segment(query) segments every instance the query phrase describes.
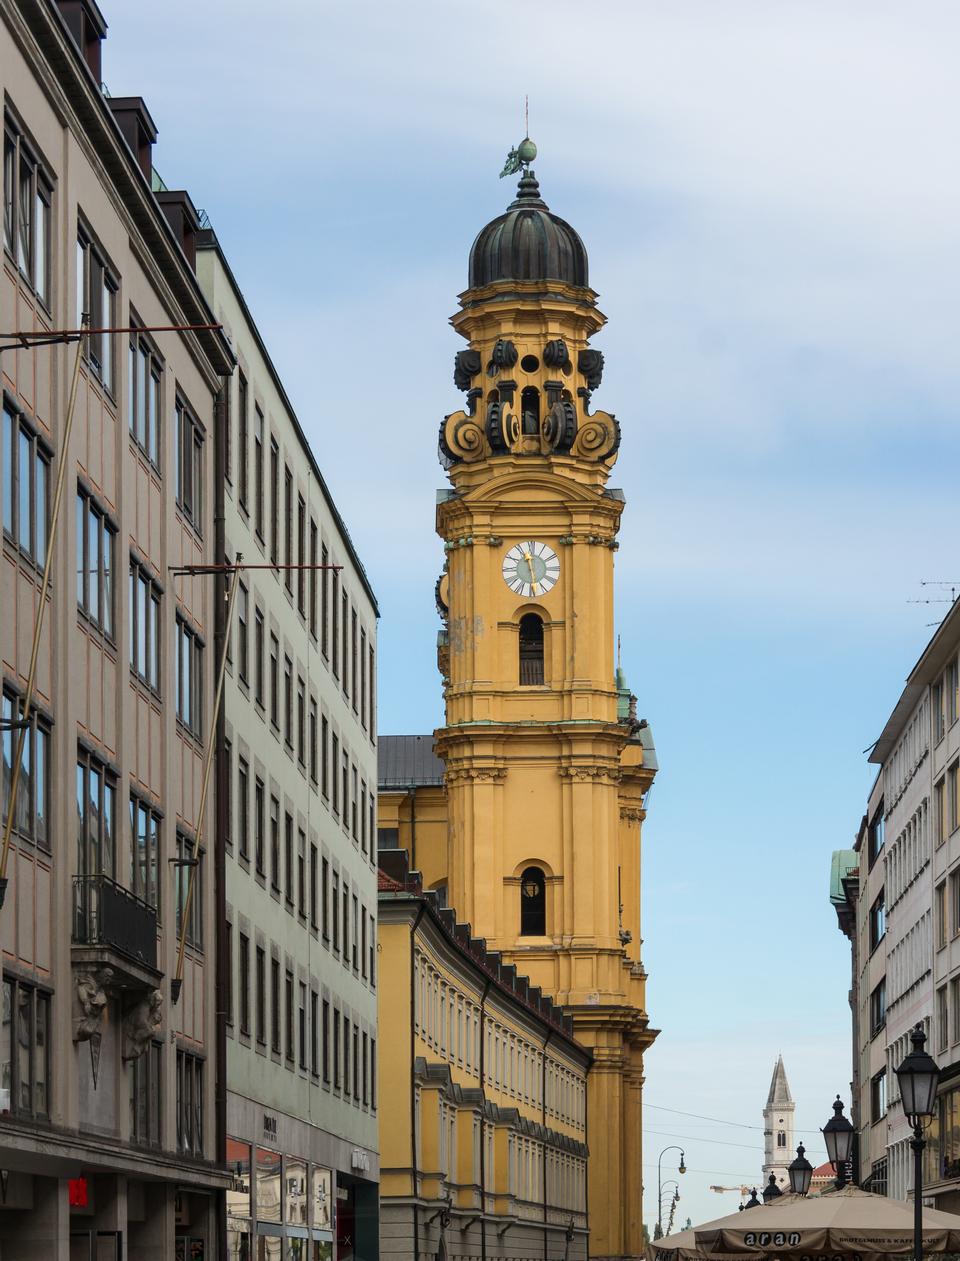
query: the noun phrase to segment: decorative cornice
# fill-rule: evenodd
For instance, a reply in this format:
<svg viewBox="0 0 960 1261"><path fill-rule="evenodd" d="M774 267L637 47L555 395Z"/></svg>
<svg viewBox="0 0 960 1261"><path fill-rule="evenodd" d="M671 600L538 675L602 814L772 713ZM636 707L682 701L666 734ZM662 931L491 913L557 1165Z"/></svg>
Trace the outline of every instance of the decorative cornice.
<svg viewBox="0 0 960 1261"><path fill-rule="evenodd" d="M614 783L619 783L621 778L621 772L619 768L598 764L589 765L563 766L558 767L558 773L561 777L579 781L601 781L605 780Z"/></svg>
<svg viewBox="0 0 960 1261"><path fill-rule="evenodd" d="M620 809L620 819L630 823L641 823L645 817L645 811L640 807L630 807L622 806Z"/></svg>
<svg viewBox="0 0 960 1261"><path fill-rule="evenodd" d="M445 774L445 783L449 785L463 782L500 783L506 778L507 771L505 767L461 767L447 770Z"/></svg>

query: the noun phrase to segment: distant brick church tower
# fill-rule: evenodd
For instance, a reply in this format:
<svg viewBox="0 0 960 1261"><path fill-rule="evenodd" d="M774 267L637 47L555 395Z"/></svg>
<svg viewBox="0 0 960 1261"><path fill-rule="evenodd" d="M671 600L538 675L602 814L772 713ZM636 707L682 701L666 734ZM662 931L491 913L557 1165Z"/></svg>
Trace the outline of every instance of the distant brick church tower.
<svg viewBox="0 0 960 1261"><path fill-rule="evenodd" d="M763 1112L765 1157L763 1168L763 1184L767 1185L771 1172L776 1176L778 1186L784 1189L789 1185L788 1168L795 1155L794 1128L795 1105L790 1092L782 1057L779 1056L774 1069L766 1105Z"/></svg>

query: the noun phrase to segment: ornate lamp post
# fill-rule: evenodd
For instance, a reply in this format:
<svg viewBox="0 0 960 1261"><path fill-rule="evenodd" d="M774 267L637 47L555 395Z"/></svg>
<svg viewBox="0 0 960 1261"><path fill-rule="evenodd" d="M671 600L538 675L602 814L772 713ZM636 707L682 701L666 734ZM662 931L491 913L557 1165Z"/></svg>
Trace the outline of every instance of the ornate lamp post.
<svg viewBox="0 0 960 1261"><path fill-rule="evenodd" d="M658 1157L658 1205L657 1238L661 1238L663 1234L662 1221L662 1191L663 1185L661 1175L661 1164L663 1155L672 1150L680 1151L680 1159L678 1171L682 1176L686 1171L683 1149L675 1145L671 1145L662 1149Z"/></svg>
<svg viewBox="0 0 960 1261"><path fill-rule="evenodd" d="M761 1203L757 1196L757 1189L754 1187L751 1192L750 1198L744 1206L744 1209L750 1209L754 1207L759 1207Z"/></svg>
<svg viewBox="0 0 960 1261"><path fill-rule="evenodd" d="M912 1048L896 1071L900 1088L903 1111L913 1128L911 1144L914 1154L914 1261L922 1261L922 1153L926 1143L924 1136L924 1122L932 1118L936 1109L937 1090L940 1073L938 1065L924 1049L926 1039L922 1024L918 1022L911 1034Z"/></svg>
<svg viewBox="0 0 960 1261"><path fill-rule="evenodd" d="M791 1191L794 1194L804 1196L808 1193L814 1168L806 1158L804 1145L800 1143L797 1148L797 1156L788 1168Z"/></svg>
<svg viewBox="0 0 960 1261"><path fill-rule="evenodd" d="M853 1150L854 1132L852 1124L843 1114L843 1103L838 1095L833 1105L834 1115L822 1129L828 1157L837 1175L836 1186L838 1190L847 1185L847 1167Z"/></svg>

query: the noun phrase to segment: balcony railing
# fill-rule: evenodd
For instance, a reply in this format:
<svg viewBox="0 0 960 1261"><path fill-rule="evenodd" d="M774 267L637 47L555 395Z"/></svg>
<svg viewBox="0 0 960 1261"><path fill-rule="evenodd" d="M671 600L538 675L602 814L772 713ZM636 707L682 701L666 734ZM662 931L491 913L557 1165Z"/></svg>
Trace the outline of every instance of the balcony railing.
<svg viewBox="0 0 960 1261"><path fill-rule="evenodd" d="M156 970L157 962L156 934L157 916L154 908L104 875L74 877L74 910L73 941L78 944L112 948L145 967Z"/></svg>

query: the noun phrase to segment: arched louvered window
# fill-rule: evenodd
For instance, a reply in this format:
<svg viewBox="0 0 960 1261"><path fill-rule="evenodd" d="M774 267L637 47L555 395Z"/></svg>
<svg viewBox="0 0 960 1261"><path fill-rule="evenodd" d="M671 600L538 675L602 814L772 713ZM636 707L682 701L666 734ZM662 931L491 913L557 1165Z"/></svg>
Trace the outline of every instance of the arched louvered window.
<svg viewBox="0 0 960 1261"><path fill-rule="evenodd" d="M546 887L544 872L539 867L528 867L522 874L520 885L520 936L544 936L546 932Z"/></svg>
<svg viewBox="0 0 960 1261"><path fill-rule="evenodd" d="M519 634L519 681L521 685L544 685L544 631L542 619L537 614L526 614L520 619Z"/></svg>
<svg viewBox="0 0 960 1261"><path fill-rule="evenodd" d="M522 420L521 429L524 434L538 434L540 427L540 397L539 390L531 386L523 389L521 393L521 416Z"/></svg>

